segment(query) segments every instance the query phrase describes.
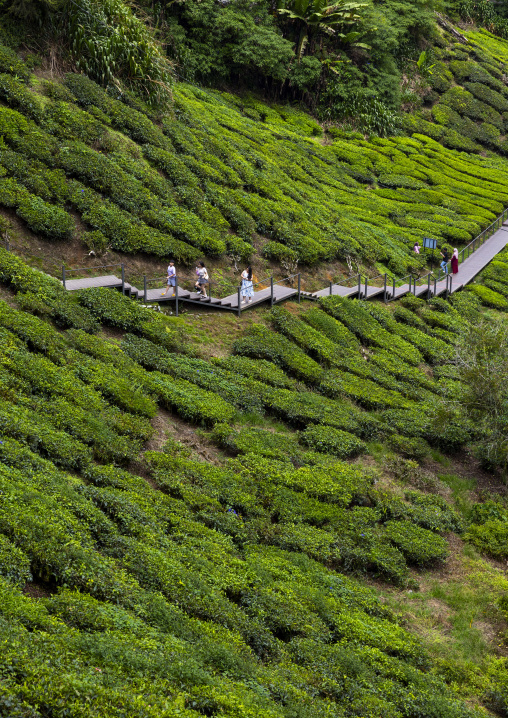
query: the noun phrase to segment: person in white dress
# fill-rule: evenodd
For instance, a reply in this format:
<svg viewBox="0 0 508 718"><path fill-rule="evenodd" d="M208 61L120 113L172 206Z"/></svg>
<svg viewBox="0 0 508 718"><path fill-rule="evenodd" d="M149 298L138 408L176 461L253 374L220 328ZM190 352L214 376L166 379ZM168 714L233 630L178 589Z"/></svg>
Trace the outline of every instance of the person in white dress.
<svg viewBox="0 0 508 718"><path fill-rule="evenodd" d="M242 281L241 286L242 304L245 304L246 302L250 303L254 294L252 276L252 269L250 266L242 272L241 277Z"/></svg>

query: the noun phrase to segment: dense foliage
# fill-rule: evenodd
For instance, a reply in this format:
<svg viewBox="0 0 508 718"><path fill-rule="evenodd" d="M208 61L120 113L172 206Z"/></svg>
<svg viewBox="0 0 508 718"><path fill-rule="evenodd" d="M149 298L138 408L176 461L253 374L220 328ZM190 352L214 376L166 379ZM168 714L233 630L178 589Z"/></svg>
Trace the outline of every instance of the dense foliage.
<svg viewBox="0 0 508 718"><path fill-rule="evenodd" d="M59 282L0 249L0 640L0 713L19 718L217 717L236 718L478 718L488 710L508 714L506 659L492 655L482 676L445 658L435 660L412 625L380 600L380 589L405 598L446 562L461 540L493 559L506 560L508 512L502 499L457 506L438 478L418 465L430 455L443 462L472 442L485 466L506 468L505 332L494 324L478 334L479 308L508 309L508 265L505 251L467 292L427 303L409 295L395 307L329 297L301 311L277 307L237 335L229 355L203 359L180 320L152 311L112 290L90 289L71 296ZM325 3L317 0L143 3L133 11L119 1L0 0L2 42L18 47L16 25L37 27L42 41L66 36L57 59L80 63L57 82L37 70L38 58L0 46L0 207L37 235L58 244L79 237L93 252L146 253L188 264L203 255L247 262L255 253L286 268L339 260L401 275L420 270L411 246L424 235L455 246L468 243L508 205L508 90L502 66L508 59L502 21L486 2L449 2L450 12L488 24L490 32L467 29L461 43L446 22L436 25L433 3L402 0ZM222 91L247 84L272 101L304 100L323 124L296 108ZM199 452L165 434L167 417L203 442ZM162 46L188 82L216 86L206 90L181 82L166 105L171 73ZM387 474L380 471L379 453L387 456ZM477 364L464 367L464 347Z"/></svg>
<svg viewBox="0 0 508 718"><path fill-rule="evenodd" d="M283 308L272 311L272 327L255 327L236 343L233 355L210 362L190 355L181 339L181 321L154 314L111 290L87 290L79 296L66 295L58 283L2 249L0 253L0 279L11 291L8 303L0 301L0 373L2 392L0 466L3 502L0 511L0 600L3 681L0 706L14 716L35 718L63 711L70 716L184 716L221 715L242 718L389 716L396 718L472 718L481 712L464 704L452 685L445 684L422 644L360 579L365 575L399 587L417 586L409 570L439 566L448 557L448 532L464 533L464 521L442 497L403 486L395 492L379 486L377 471L343 460L367 451L366 438L424 437L432 444L466 441L472 429L456 417L448 432L423 419L450 389L443 379L419 368L396 331L400 324L388 310L350 302L361 331L353 333L345 300L336 299L297 317ZM142 450L153 431L149 421L162 406L188 422L210 428L207 437L222 453L211 463L171 438L160 450ZM407 303L422 323L415 331L431 339L437 315L467 320L448 304ZM480 526L505 520L478 508L466 537L485 551ZM374 326L401 348L397 357L372 341ZM484 701L504 701L502 679L493 677ZM103 322L128 333L110 341L96 333ZM48 318L64 303L67 329L57 329ZM276 432L261 426L272 414L282 420ZM342 361L348 361L353 373L344 372Z"/></svg>
<svg viewBox="0 0 508 718"><path fill-rule="evenodd" d="M63 84L37 79L6 50L0 51L0 115L2 126L0 149L0 205L12 209L31 230L53 241L65 241L76 232L73 216L76 212L88 231L81 235L88 247L98 253L108 248L127 254L145 252L161 257L173 256L179 263L190 263L202 254L247 260L255 251L286 266L309 265L339 258L370 265L402 275L418 268L411 247L423 234L454 245L467 243L494 219L508 203L508 166L503 159L458 153L423 135L366 140L358 135L336 132L323 143L323 129L309 116L286 107L272 106L220 92L206 92L181 84L174 90L174 111L159 124L145 107L136 109L82 75L68 74ZM432 133L426 125L412 130Z"/></svg>

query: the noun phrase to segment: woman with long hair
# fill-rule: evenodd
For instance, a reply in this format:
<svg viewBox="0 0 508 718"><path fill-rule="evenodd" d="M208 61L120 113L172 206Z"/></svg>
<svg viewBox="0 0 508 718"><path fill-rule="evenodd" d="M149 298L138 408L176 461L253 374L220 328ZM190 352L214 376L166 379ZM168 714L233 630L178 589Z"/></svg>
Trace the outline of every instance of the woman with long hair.
<svg viewBox="0 0 508 718"><path fill-rule="evenodd" d="M241 286L242 304L245 304L246 302L251 303L254 294L252 276L252 268L253 267L249 266L242 272L241 277L242 281Z"/></svg>
<svg viewBox="0 0 508 718"><path fill-rule="evenodd" d="M453 254L451 260L451 266L452 272L453 274L457 274L459 270L459 258L458 249L454 247Z"/></svg>

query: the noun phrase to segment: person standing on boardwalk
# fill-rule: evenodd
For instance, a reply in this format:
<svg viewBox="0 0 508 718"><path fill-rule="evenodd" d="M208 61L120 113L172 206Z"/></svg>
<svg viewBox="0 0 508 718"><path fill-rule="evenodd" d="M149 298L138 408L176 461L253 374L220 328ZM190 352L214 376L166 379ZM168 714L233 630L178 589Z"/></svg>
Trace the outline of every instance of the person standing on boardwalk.
<svg viewBox="0 0 508 718"><path fill-rule="evenodd" d="M440 265L445 275L449 274L448 273L448 266L449 256L448 251L445 247L441 253L441 257L442 255L443 259Z"/></svg>
<svg viewBox="0 0 508 718"><path fill-rule="evenodd" d="M250 266L242 272L241 277L242 281L241 286L242 304L245 304L246 302L251 303L254 294L252 276L252 267Z"/></svg>
<svg viewBox="0 0 508 718"><path fill-rule="evenodd" d="M200 261L196 267L196 271L198 278L196 282L195 287L198 291L203 297L207 297L206 289L206 285L209 279L208 273L205 265L203 261Z"/></svg>
<svg viewBox="0 0 508 718"><path fill-rule="evenodd" d="M171 296L175 297L176 275L176 271L173 260L171 260L168 267L167 272L167 287L165 291L160 296L165 296L171 287L173 291Z"/></svg>
<svg viewBox="0 0 508 718"><path fill-rule="evenodd" d="M459 258L458 249L454 247L453 254L451 260L451 266L452 272L453 274L457 274L459 270Z"/></svg>

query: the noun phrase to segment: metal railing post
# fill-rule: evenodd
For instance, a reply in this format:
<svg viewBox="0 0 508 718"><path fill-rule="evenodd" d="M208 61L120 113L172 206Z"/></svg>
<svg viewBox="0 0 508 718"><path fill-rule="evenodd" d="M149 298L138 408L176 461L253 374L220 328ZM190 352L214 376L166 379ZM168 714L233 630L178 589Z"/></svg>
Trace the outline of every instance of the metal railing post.
<svg viewBox="0 0 508 718"><path fill-rule="evenodd" d="M433 296L436 296L437 288L437 279L434 275L434 289Z"/></svg>
<svg viewBox="0 0 508 718"><path fill-rule="evenodd" d="M409 277L409 294L411 294L412 278L410 274Z"/></svg>
<svg viewBox="0 0 508 718"><path fill-rule="evenodd" d="M179 292L178 281L178 277L179 276L175 275L175 315L178 316L179 312Z"/></svg>
<svg viewBox="0 0 508 718"><path fill-rule="evenodd" d="M270 306L273 307L274 300L273 289L273 275L270 279L270 292L271 290Z"/></svg>
<svg viewBox="0 0 508 718"><path fill-rule="evenodd" d="M145 274L144 276L144 299L145 305L147 302L147 278Z"/></svg>
<svg viewBox="0 0 508 718"><path fill-rule="evenodd" d="M241 315L241 285L238 286L237 295L237 304L238 302L237 311L237 315L240 319Z"/></svg>
<svg viewBox="0 0 508 718"><path fill-rule="evenodd" d="M431 299L430 298L431 291L430 289L431 279L431 275L429 272L428 277L428 285L427 296L427 300Z"/></svg>
<svg viewBox="0 0 508 718"><path fill-rule="evenodd" d="M66 273L65 266L62 266L62 279L63 287L66 288Z"/></svg>
<svg viewBox="0 0 508 718"><path fill-rule="evenodd" d="M298 303L300 303L301 299L301 273L298 273Z"/></svg>
<svg viewBox="0 0 508 718"><path fill-rule="evenodd" d="M361 298L361 274L358 274L358 297Z"/></svg>
<svg viewBox="0 0 508 718"><path fill-rule="evenodd" d="M333 284L330 280L329 287L329 293L331 296L333 292L332 291Z"/></svg>
<svg viewBox="0 0 508 718"><path fill-rule="evenodd" d="M385 272L384 277L384 289L383 300L386 305L387 301L387 275Z"/></svg>
<svg viewBox="0 0 508 718"><path fill-rule="evenodd" d="M122 262L121 267L122 285L122 294L124 294L125 288L125 274L124 265Z"/></svg>
<svg viewBox="0 0 508 718"><path fill-rule="evenodd" d="M365 299L369 298L368 297L368 278L369 277L365 276Z"/></svg>
<svg viewBox="0 0 508 718"><path fill-rule="evenodd" d="M453 291L452 285L453 279L453 275L450 274L449 276L450 280L450 295Z"/></svg>
<svg viewBox="0 0 508 718"><path fill-rule="evenodd" d="M393 287L392 300L395 299L396 281L396 279L394 275L392 279L393 281Z"/></svg>

